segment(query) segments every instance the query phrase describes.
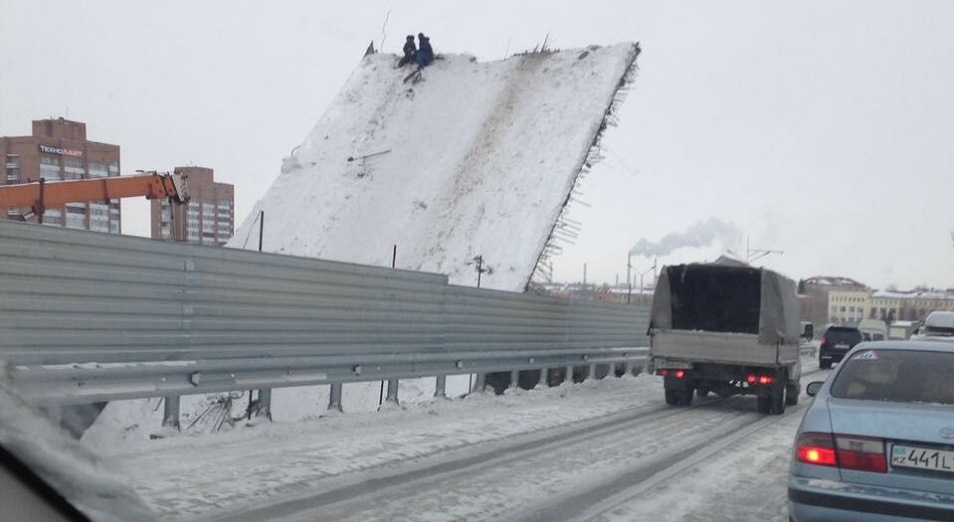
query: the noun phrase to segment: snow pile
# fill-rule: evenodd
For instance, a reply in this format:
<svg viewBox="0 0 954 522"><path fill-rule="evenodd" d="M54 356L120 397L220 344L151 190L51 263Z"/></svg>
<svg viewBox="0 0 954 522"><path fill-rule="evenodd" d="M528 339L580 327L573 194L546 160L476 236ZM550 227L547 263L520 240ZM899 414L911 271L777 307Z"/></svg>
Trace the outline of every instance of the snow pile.
<svg viewBox="0 0 954 522"><path fill-rule="evenodd" d="M390 267L396 246L396 267L447 274L452 284L476 285L476 257L482 256L482 287L523 291L598 137L619 90L628 79L639 49L633 44L570 51L526 53L498 62L480 63L468 56L450 55L423 70L421 82L403 82L410 69L396 70L394 55L367 55L306 139L283 164L282 173L227 246L257 249L260 211L264 211L263 251Z"/></svg>

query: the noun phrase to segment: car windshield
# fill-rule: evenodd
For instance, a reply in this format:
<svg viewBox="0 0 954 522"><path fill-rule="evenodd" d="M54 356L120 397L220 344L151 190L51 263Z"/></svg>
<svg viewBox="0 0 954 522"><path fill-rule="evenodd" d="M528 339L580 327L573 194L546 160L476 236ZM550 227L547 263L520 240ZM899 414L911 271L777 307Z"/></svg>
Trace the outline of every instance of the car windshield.
<svg viewBox="0 0 954 522"><path fill-rule="evenodd" d="M915 403L954 404L954 380L949 377L954 374L954 353L925 351L878 349L867 349L858 352L845 362L831 386L831 396L840 398Z"/></svg>

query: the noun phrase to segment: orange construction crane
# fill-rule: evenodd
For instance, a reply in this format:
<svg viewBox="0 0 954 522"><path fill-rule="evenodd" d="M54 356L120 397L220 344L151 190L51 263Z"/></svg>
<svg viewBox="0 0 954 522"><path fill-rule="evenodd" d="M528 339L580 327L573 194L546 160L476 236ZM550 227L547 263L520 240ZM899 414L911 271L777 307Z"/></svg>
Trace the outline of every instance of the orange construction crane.
<svg viewBox="0 0 954 522"><path fill-rule="evenodd" d="M63 207L67 203L94 202L100 201L108 203L113 199L129 197L145 197L149 199L167 198L174 203L183 203L188 201L188 190L185 176L177 174L162 174L154 172L145 175L49 182L42 179L38 182L0 186L0 209L7 208L30 207L33 213L42 220L42 216L47 208Z"/></svg>

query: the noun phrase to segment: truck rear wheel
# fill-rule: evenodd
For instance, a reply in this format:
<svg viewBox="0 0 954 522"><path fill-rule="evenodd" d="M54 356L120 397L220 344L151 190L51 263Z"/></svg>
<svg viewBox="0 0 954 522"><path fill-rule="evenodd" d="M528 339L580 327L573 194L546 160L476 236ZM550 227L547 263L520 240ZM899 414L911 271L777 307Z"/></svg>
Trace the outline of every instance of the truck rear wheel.
<svg viewBox="0 0 954 522"><path fill-rule="evenodd" d="M770 397L757 396L757 412L761 414L769 414L772 406Z"/></svg>
<svg viewBox="0 0 954 522"><path fill-rule="evenodd" d="M787 402L787 386L784 384L777 384L772 386L771 393L771 409L770 413L774 415L780 415L784 413Z"/></svg>
<svg viewBox="0 0 954 522"><path fill-rule="evenodd" d="M687 389L679 391L677 397L679 401L679 405L684 406L690 406L692 403L694 395L694 390L691 388L687 388Z"/></svg>
<svg viewBox="0 0 954 522"><path fill-rule="evenodd" d="M789 406L794 406L798 404L799 396L801 392L801 387L800 383L798 384L791 384L787 385L786 391L786 395L785 404Z"/></svg>
<svg viewBox="0 0 954 522"><path fill-rule="evenodd" d="M665 395L665 399L667 404L673 406L677 405L678 402L677 397L677 390L664 389Z"/></svg>

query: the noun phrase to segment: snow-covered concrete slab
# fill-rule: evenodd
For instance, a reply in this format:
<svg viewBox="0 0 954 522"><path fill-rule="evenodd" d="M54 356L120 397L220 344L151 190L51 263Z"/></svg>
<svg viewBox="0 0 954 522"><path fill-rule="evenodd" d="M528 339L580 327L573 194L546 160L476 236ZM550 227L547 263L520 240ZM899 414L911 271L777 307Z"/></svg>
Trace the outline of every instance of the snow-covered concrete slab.
<svg viewBox="0 0 954 522"><path fill-rule="evenodd" d="M229 247L258 249L258 211L264 211L263 250L267 251L390 267L396 245L396 267L447 274L452 284L476 285L476 257L480 255L485 269L480 286L522 292L599 134L620 88L628 81L639 49L635 44L619 44L614 46L516 55L501 61L482 63L469 56L449 55L423 70L420 82L403 82L411 69L395 69L396 56L378 54L365 57L305 141L284 162L281 174L229 243Z"/></svg>

